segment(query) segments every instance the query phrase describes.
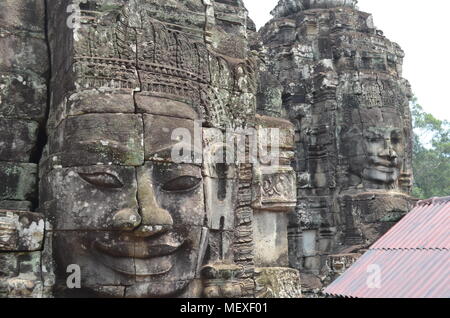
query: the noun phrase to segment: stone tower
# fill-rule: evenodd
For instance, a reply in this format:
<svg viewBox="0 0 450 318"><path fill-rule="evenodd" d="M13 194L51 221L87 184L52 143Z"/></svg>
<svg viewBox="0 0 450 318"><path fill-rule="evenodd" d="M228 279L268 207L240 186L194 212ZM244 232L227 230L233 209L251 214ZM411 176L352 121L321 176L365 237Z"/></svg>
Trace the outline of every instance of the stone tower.
<svg viewBox="0 0 450 318"><path fill-rule="evenodd" d="M356 1L338 0L281 0L271 14L275 17L259 31L262 38L262 49L267 53L268 69L282 85L283 115L296 125L296 154L297 190L298 198L296 212L290 221L289 230L290 266L302 270L302 286L305 292L316 292L339 272L351 263L361 250L369 246L408 211L414 202L409 196L412 182L412 128L409 104L411 93L408 82L402 78L402 65L404 54L400 47L386 38L374 25L371 14L357 10Z"/></svg>

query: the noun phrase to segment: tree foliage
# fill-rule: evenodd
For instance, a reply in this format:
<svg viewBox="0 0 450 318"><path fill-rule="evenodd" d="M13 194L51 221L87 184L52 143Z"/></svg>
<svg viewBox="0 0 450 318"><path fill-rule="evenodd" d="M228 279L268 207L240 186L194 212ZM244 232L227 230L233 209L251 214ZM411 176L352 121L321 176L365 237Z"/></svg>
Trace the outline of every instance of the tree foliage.
<svg viewBox="0 0 450 318"><path fill-rule="evenodd" d="M445 120L440 120L428 113L427 114L418 103L415 97L412 102L412 111L414 131L413 165L414 175L414 179L413 195L419 198L424 199L436 197L450 196L450 123Z"/></svg>

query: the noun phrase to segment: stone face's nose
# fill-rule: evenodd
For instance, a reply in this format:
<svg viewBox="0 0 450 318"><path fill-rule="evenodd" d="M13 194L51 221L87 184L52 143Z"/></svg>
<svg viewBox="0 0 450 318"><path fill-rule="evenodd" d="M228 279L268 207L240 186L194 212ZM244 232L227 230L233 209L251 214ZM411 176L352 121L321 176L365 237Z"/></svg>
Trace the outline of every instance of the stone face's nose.
<svg viewBox="0 0 450 318"><path fill-rule="evenodd" d="M134 231L135 235L146 237L162 233L171 229L173 225L173 220L169 212L158 205L153 183L151 179L151 169L146 166L137 168L138 196L138 201L140 209L139 211L141 219L141 223L138 228Z"/></svg>
<svg viewBox="0 0 450 318"><path fill-rule="evenodd" d="M385 158L391 160L397 159L398 157L398 156L392 145L390 141L387 141L386 145L385 147L380 154L380 157Z"/></svg>
<svg viewBox="0 0 450 318"><path fill-rule="evenodd" d="M390 150L389 154L390 158L395 159L399 158L398 157L397 153L396 152L393 148L390 148Z"/></svg>
<svg viewBox="0 0 450 318"><path fill-rule="evenodd" d="M116 213L113 218L113 227L117 230L130 231L136 228L140 225L142 221L141 217L136 209L124 209L117 212Z"/></svg>

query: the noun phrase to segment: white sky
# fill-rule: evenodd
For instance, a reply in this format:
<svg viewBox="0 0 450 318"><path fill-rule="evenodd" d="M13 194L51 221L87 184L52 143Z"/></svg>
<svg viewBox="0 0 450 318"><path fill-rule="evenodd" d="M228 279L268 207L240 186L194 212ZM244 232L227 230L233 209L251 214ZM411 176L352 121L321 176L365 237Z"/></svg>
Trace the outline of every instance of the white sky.
<svg viewBox="0 0 450 318"><path fill-rule="evenodd" d="M384 32L385 36L399 44L406 53L404 64L404 77L410 81L414 93L425 110L440 119L450 120L450 97L445 94L450 91L450 60L449 56L450 48L449 40L450 0L359 0L359 10L373 13L375 25ZM270 11L276 6L279 0L243 0L249 12L250 16L255 22L258 28L262 26L271 19Z"/></svg>

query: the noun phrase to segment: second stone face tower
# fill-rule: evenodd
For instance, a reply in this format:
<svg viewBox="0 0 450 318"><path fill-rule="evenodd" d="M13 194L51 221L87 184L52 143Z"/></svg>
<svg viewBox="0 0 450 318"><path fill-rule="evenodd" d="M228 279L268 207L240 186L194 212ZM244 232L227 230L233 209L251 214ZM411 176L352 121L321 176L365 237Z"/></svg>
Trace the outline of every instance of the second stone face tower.
<svg viewBox="0 0 450 318"><path fill-rule="evenodd" d="M283 87L283 112L297 127L296 162L298 197L297 210L289 226L290 265L301 270L303 274L302 284L306 292L316 292L333 277L340 268L357 256L360 250L370 245L408 211L413 202L409 196L412 176L411 161L411 121L409 101L412 95L407 81L402 78L402 65L404 54L400 47L383 36L382 32L375 27L371 15L357 10L355 1L321 1L281 0L272 13L275 17L260 32L267 55L269 72L275 75Z"/></svg>

